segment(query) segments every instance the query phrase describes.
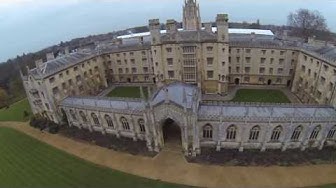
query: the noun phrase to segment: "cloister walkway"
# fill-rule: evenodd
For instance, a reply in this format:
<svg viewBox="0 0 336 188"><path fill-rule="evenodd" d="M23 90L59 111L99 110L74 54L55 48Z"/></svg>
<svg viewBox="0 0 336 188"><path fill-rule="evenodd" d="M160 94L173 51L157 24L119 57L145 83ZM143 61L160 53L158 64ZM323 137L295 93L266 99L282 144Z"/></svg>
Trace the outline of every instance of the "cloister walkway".
<svg viewBox="0 0 336 188"><path fill-rule="evenodd" d="M164 150L155 157L151 158L140 156L135 156L110 150L105 148L77 141L58 135L53 135L46 133L41 133L39 130L32 128L25 123L9 122L1 122L0 126L10 127L66 152L94 163L108 167L128 173L152 179L159 179L163 181L202 187L295 187L301 187L318 185L336 183L336 165L320 165L308 166L286 167L230 167L187 163L182 154L176 151Z"/></svg>

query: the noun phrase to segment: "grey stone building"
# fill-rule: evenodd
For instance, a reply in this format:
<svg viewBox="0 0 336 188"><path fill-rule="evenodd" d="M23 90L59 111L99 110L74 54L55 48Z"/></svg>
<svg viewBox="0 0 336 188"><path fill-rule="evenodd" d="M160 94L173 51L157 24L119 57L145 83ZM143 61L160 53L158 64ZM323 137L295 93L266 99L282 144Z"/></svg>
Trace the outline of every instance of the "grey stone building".
<svg viewBox="0 0 336 188"><path fill-rule="evenodd" d="M336 112L332 107L328 106L280 104L246 104L224 103L205 103L201 101L201 92L198 87L182 83L173 83L163 87L154 93L150 100L119 99L82 97L68 97L60 104L60 108L67 115L70 125L94 131L99 131L103 133L132 138L134 141L141 140L146 140L148 149L159 152L165 145L165 141L170 135L165 130L165 126L176 126L179 130L176 134L180 134L181 145L185 154L195 155L201 153L201 147L214 147L218 150L225 148L238 149L242 151L246 149L259 149L263 152L267 149L278 149L283 150L297 148L304 150L308 147L313 147L321 149L326 145L335 145L336 119Z"/></svg>
<svg viewBox="0 0 336 188"><path fill-rule="evenodd" d="M37 61L34 69L27 68L27 75L22 75L25 90L34 114L39 114L56 122L62 122L63 111L67 117L70 125L94 131L140 140L146 140L148 149L158 151L165 146L166 127L175 127L181 138L181 144L185 154L197 155L202 147L215 147L218 151L222 148L249 149L278 149L299 148L303 150L308 147L322 148L326 145L335 145L336 137L335 133L336 77L336 48L327 43L323 44L311 40L307 43L291 40L285 36L275 36L270 30L253 30L228 28L228 14L217 14L214 28L211 23L204 23L202 27L199 5L195 0L185 0L183 10L183 28L179 28L176 21L168 19L165 30L160 30L161 24L157 18L149 20L149 32L119 36L117 40L109 44L98 44L95 50L83 50L56 57L48 53L47 62ZM226 95L230 85L271 85L275 87L287 87L303 101L303 105L273 104L207 103L201 100L202 94L213 94ZM109 86L129 84L149 85L157 90L149 100L139 99L122 99L94 97Z"/></svg>

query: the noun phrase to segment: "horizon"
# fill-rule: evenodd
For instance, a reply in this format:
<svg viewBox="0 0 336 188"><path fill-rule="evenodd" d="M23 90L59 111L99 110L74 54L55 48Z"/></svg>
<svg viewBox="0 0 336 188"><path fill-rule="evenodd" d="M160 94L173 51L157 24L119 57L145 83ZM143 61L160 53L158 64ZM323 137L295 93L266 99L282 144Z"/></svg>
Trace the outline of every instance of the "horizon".
<svg viewBox="0 0 336 188"><path fill-rule="evenodd" d="M43 49L75 38L84 37L91 35L102 34L134 27L147 25L148 19L159 18L161 23L165 23L166 19L174 19L181 22L183 0L161 0L160 2L152 0L144 0L140 1L128 0L61 0L57 2L50 0L0 0L0 28L1 34L0 39L4 45L0 46L0 62L4 62L24 53L32 53ZM294 2L290 0L261 0L257 2L250 0L213 0L211 1L199 0L202 22L214 21L217 13L225 13L229 14L230 22L255 22L258 18L261 24L286 25L288 14L300 8L306 8L312 10L318 10L326 18L328 26L331 32L336 32L336 23L332 22L333 16L333 11L336 7L336 0L324 0L324 2L311 0L298 0Z"/></svg>

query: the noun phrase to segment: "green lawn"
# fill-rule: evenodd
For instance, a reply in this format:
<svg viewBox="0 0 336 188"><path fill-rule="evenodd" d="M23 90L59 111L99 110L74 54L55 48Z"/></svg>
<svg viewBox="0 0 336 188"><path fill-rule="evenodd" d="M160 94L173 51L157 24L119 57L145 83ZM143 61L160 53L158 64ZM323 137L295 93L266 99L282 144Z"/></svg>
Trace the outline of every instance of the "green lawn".
<svg viewBox="0 0 336 188"><path fill-rule="evenodd" d="M285 94L282 93L284 92L277 90L271 90L253 89L241 89L237 91L236 95L232 101L235 102L254 102L273 103L291 103L290 101Z"/></svg>
<svg viewBox="0 0 336 188"><path fill-rule="evenodd" d="M107 168L96 165L56 149L24 134L9 128L0 128L0 187L60 187L64 188L69 187L101 187L131 188L138 187L158 187L162 188L169 187L184 187L181 186L143 178L127 174Z"/></svg>
<svg viewBox="0 0 336 188"><path fill-rule="evenodd" d="M140 89L140 87L117 87L111 91L107 96L110 97L117 97L134 98L141 98ZM143 87L143 91L146 98L148 96L148 92L147 87Z"/></svg>
<svg viewBox="0 0 336 188"><path fill-rule="evenodd" d="M24 111L27 111L29 114L30 115L32 114L31 109L29 103L27 99L25 99L10 105L11 106L7 109L3 108L4 109L0 109L0 121L28 121L29 119L29 117L24 117Z"/></svg>

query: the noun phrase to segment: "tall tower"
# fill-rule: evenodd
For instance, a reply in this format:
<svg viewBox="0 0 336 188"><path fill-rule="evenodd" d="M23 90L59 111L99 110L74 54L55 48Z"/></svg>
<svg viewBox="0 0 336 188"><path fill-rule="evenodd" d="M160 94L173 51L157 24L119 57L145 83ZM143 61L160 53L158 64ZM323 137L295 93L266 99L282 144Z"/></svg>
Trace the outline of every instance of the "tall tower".
<svg viewBox="0 0 336 188"><path fill-rule="evenodd" d="M184 0L185 2L184 6L183 7L183 26L184 30L200 30L201 28L201 19L200 14L199 5L197 2L197 0Z"/></svg>

